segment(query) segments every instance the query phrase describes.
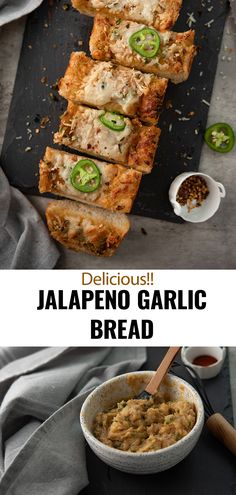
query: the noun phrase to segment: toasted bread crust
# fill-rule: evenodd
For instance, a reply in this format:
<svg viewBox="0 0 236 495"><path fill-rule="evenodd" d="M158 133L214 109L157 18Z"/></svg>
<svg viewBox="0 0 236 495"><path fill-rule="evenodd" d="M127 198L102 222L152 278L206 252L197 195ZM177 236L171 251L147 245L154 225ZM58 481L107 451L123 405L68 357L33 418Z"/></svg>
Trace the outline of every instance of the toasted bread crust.
<svg viewBox="0 0 236 495"><path fill-rule="evenodd" d="M74 96L80 88L89 73L93 70L94 66L94 62L91 58L87 57L86 52L80 51L82 52L72 52L66 72L64 77L60 79L58 84L59 94L68 100L72 100L76 97Z"/></svg>
<svg viewBox="0 0 236 495"><path fill-rule="evenodd" d="M137 134L136 142L130 152L129 157L128 165L132 168L139 169L141 162L142 166L142 172L147 174L151 172L153 167L155 154L158 144L161 132L159 128L152 126L143 127L139 135Z"/></svg>
<svg viewBox="0 0 236 495"><path fill-rule="evenodd" d="M151 15L145 14L145 9L141 9L136 10L133 8L135 3L139 3L131 0L127 0L124 6L121 2L120 7L116 3L116 8L111 5L106 6L106 2L102 1L105 6L94 7L92 0L72 0L73 7L83 13L94 17L97 13L104 15L142 23L152 26L161 31L170 30L178 18L182 3L182 0L157 0L153 6L153 10ZM140 6L145 2L140 0Z"/></svg>
<svg viewBox="0 0 236 495"><path fill-rule="evenodd" d="M100 60L111 61L119 63L113 56L113 54L110 45L111 31L115 24L114 23L113 19L97 14L94 20L93 27L89 43L90 50L92 57L96 60ZM128 65L124 63L125 66L132 67L131 64Z"/></svg>
<svg viewBox="0 0 236 495"><path fill-rule="evenodd" d="M49 204L46 211L46 218L49 231L53 238L67 248L77 252L83 252L98 256L112 256L129 230L129 222L125 215L108 213L100 209L93 207L88 207L81 204L66 200L62 201L55 201Z"/></svg>
<svg viewBox="0 0 236 495"><path fill-rule="evenodd" d="M61 144L79 151L101 159L131 167L143 173L150 173L152 169L160 134L160 129L154 126L147 127L142 125L138 119L125 119L126 127L123 133L114 131L105 127L100 121L99 117L103 112L69 102L66 112L62 115L60 129L54 136L54 143Z"/></svg>
<svg viewBox="0 0 236 495"><path fill-rule="evenodd" d="M150 59L146 59L134 51L130 46L128 33L134 33L144 27L134 22L121 21L118 26L115 20L98 14L95 18L92 34L90 40L90 48L92 57L98 60L110 60L116 63L129 67L133 67L144 72L156 74L157 76L169 79L176 84L185 81L189 76L193 60L196 53L196 48L194 44L195 31L191 30L184 33L175 33L171 32L159 33L161 40L160 49L156 57Z"/></svg>
<svg viewBox="0 0 236 495"><path fill-rule="evenodd" d="M118 211L126 213L130 212L139 187L142 174L134 169L129 169L117 164L109 164L105 162L94 161L101 173L101 183L99 187L96 191L89 193L82 192L76 189L71 185L70 178L71 172L78 161L84 158L80 156L53 149L48 147L43 158L40 162L40 174L39 189L41 193L50 192L71 199L94 205L113 211Z"/></svg>
<svg viewBox="0 0 236 495"><path fill-rule="evenodd" d="M161 114L162 108L163 103L168 84L168 79L164 78L155 78L152 82L150 86L149 90L146 94L142 99L138 116L145 122L155 124L158 122L160 114Z"/></svg>
<svg viewBox="0 0 236 495"><path fill-rule="evenodd" d="M75 104L83 104L91 107L114 111L133 118L138 116L142 121L154 124L158 122L161 109L168 83L167 79L141 73L130 68L115 65L110 62L103 62L95 61L90 58L83 52L73 52L70 57L69 65L64 76L59 82L59 91L60 95ZM91 87L90 78L93 77L94 72L100 69L104 73L112 75L112 84L115 88L117 92L112 91L110 97L104 98L100 101L93 96L98 93L98 86L100 89L102 81L100 75L97 81ZM129 93L129 102L122 100L122 96L125 96L127 93L122 94L123 86L127 92L128 87L133 93L136 92L136 97L131 99ZM87 91L90 86L91 90Z"/></svg>

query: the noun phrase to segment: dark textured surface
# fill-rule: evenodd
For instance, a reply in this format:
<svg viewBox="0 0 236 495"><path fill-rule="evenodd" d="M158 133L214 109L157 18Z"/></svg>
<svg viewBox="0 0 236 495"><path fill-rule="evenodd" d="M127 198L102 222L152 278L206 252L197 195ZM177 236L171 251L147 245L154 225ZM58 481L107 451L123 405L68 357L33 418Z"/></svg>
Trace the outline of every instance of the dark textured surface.
<svg viewBox="0 0 236 495"><path fill-rule="evenodd" d="M27 194L38 194L38 163L47 145L52 145L52 133L58 129L59 116L66 106L66 102L57 96L57 91L51 87L65 71L71 51L81 49L88 51L88 41L92 26L92 19L80 15L71 8L64 10L65 1L57 0L45 0L41 6L29 16L27 23L5 138L1 159L1 163L11 183ZM171 101L173 107L163 111L160 122L162 134L156 160L157 164L152 174L143 178L142 184L133 210L134 214L173 221L179 221L172 211L168 198L168 189L173 178L182 171L198 170L202 144L202 135L206 124L209 107L202 100L210 101L225 20L228 10L228 2L224 0L189 0L184 2L180 17L174 29L180 32L188 29L186 22L189 14L193 12L197 22L191 26L196 29L196 42L199 47L199 52L194 62L191 76L187 82L179 85L170 84L165 101ZM46 116L50 119L44 130L40 127L41 119ZM209 28L206 23L214 19ZM39 134L34 133L37 128L41 128ZM83 40L83 46L78 45L79 40ZM43 77L47 77L46 82L40 82ZM33 148L25 153L27 147ZM172 131L168 131L172 123ZM195 113L189 117L189 112ZM181 114L175 112L179 109ZM191 120L178 120L184 118Z"/></svg>
<svg viewBox="0 0 236 495"><path fill-rule="evenodd" d="M143 475L138 476L122 473L109 467L97 458L89 448L87 448L87 461L90 484L80 493L84 495L119 495L123 493L127 495L230 495L236 494L236 480L235 459L205 428L196 447L186 459L170 470L154 475ZM220 375L214 379L204 381L207 394L215 411L220 412L232 423L232 408L229 375L228 358ZM148 348L148 361L143 369L155 369L164 354L164 348ZM178 375L190 381L185 372L180 369L175 370Z"/></svg>

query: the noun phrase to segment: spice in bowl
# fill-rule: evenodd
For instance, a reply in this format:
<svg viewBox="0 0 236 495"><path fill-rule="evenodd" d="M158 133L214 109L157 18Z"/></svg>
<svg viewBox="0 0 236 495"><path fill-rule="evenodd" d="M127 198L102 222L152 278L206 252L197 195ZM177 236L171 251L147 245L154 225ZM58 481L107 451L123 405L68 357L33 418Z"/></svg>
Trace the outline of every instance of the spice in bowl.
<svg viewBox="0 0 236 495"><path fill-rule="evenodd" d="M213 356L209 355L202 355L195 357L192 362L192 364L197 365L195 366L200 366L205 367L210 366L217 363L218 361L218 359Z"/></svg>
<svg viewBox="0 0 236 495"><path fill-rule="evenodd" d="M178 191L176 199L178 203L182 206L187 206L189 213L193 208L201 206L204 201L207 197L209 193L209 189L205 180L202 176L198 175L193 175L184 180Z"/></svg>

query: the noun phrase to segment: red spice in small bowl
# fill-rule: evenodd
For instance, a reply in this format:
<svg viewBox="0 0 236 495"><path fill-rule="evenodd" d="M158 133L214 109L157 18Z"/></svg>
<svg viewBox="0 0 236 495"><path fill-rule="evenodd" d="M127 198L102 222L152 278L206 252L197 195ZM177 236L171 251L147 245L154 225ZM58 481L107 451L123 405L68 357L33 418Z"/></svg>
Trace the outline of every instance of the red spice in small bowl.
<svg viewBox="0 0 236 495"><path fill-rule="evenodd" d="M182 206L187 206L189 212L194 208L201 206L203 202L207 197L209 193L209 190L205 179L199 175L192 175L183 181L178 190L176 199L178 203Z"/></svg>
<svg viewBox="0 0 236 495"><path fill-rule="evenodd" d="M192 364L197 365L195 366L200 366L205 367L210 366L216 363L217 363L218 360L213 356L209 355L200 355L193 359Z"/></svg>

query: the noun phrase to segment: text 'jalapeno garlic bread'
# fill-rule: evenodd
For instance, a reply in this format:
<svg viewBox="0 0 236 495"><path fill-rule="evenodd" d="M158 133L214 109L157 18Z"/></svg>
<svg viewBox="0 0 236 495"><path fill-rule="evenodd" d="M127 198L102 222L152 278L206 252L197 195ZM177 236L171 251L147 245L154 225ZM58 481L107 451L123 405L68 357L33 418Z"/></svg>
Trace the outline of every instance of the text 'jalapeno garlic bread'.
<svg viewBox="0 0 236 495"><path fill-rule="evenodd" d="M72 5L82 13L93 16L97 13L109 16L114 16L116 17L147 24L147 25L154 26L156 29L163 30L171 29L178 17L182 3L182 0L121 0L117 1L111 0L72 0Z"/></svg>
<svg viewBox="0 0 236 495"><path fill-rule="evenodd" d="M93 31L90 40L90 48L92 57L98 60L112 61L125 66L130 67L168 79L175 83L179 83L185 81L189 75L196 50L194 43L195 32L192 30L182 33L168 32L158 32L154 29L134 22L117 20L103 16L97 15L94 20Z"/></svg>
<svg viewBox="0 0 236 495"><path fill-rule="evenodd" d="M130 227L129 220L124 214L118 213L113 213L94 207L81 204L73 201L65 200L55 201L49 204L46 211L46 216L48 228L52 237L66 247L75 251L80 252L81 251L98 256L112 256L127 233Z"/></svg>
<svg viewBox="0 0 236 495"><path fill-rule="evenodd" d="M83 104L91 107L98 108L119 113L131 117L139 117L142 121L150 123L157 123L168 84L168 80L164 78L159 78L152 74L144 74L139 71L125 67L115 65L110 62L103 62L95 61L90 58L83 52L73 52L70 57L69 65L64 76L59 82L59 91L60 95L76 104Z"/></svg>
<svg viewBox="0 0 236 495"><path fill-rule="evenodd" d="M129 166L144 173L149 173L152 169L156 150L160 134L160 129L154 126L147 127L142 125L137 119L133 120L118 114L73 104L69 101L68 108L61 118L61 122L59 132L54 135L54 142L58 143L99 158Z"/></svg>
<svg viewBox="0 0 236 495"><path fill-rule="evenodd" d="M115 164L111 164L68 153L47 147L44 158L40 163L40 176L39 189L41 193L50 192L71 199L94 205L113 211L121 211L127 214L131 210L135 197L137 193L142 175L140 172Z"/></svg>

